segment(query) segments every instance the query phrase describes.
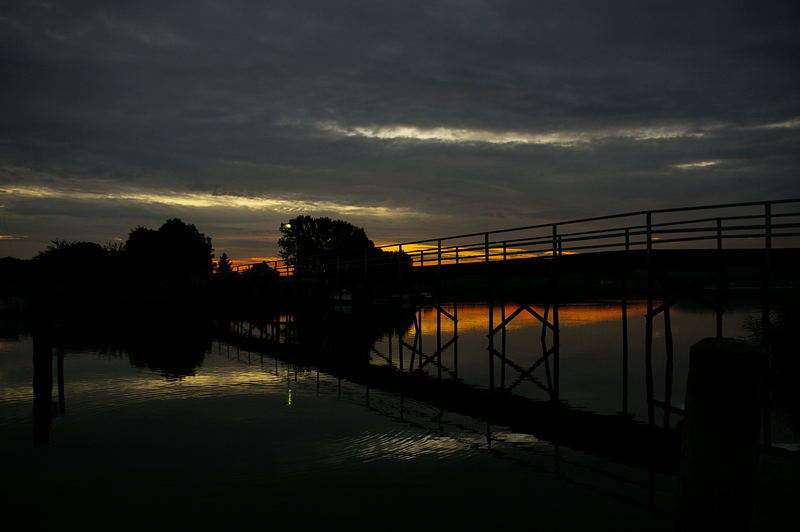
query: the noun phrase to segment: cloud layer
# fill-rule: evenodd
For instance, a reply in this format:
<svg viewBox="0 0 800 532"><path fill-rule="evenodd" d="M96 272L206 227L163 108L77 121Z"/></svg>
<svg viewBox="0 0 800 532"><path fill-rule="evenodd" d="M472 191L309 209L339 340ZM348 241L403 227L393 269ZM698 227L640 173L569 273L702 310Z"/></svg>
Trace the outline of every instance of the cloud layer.
<svg viewBox="0 0 800 532"><path fill-rule="evenodd" d="M800 196L797 175L800 149L800 6L795 2L553 2L456 0L390 2L324 1L47 2L5 1L0 20L0 231L0 255L31 256L53 239L109 241L138 225L155 226L176 215L213 237L217 249L239 258L274 256L278 224L296 213L339 217L363 226L374 240L385 242L645 208Z"/></svg>

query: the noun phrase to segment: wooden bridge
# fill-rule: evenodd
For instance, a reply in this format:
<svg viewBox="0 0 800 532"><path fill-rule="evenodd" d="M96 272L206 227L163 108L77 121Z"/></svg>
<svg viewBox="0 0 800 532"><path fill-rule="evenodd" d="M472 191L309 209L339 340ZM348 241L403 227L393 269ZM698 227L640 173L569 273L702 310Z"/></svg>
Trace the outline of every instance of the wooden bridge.
<svg viewBox="0 0 800 532"><path fill-rule="evenodd" d="M497 262L539 257L553 257L609 251L644 251L647 255L655 250L754 249L770 250L776 247L800 247L800 199L782 199L766 201L721 204L638 211L448 236L423 239L379 246L378 250L403 252L414 267L425 267ZM343 250L306 258L307 263L325 266L329 273L357 268L367 276L371 270L382 270L390 259L370 253L368 249L358 250ZM267 263L282 276L292 276L295 266L291 261L276 260ZM254 264L243 264L236 267L240 272L251 268ZM395 254L392 259L399 263L399 257Z"/></svg>
<svg viewBox="0 0 800 532"><path fill-rule="evenodd" d="M396 261L396 274L388 275L405 290L417 296L423 289L439 313L438 319L453 322L457 335L459 298L464 295L446 282L466 277L488 279L487 289L480 297L488 302L487 332L489 354L498 359L501 383L507 370L517 372L524 380L539 368L546 370L547 389L555 401L559 398L560 343L559 306L568 285L565 274L591 275L601 269L617 278L616 289L621 302L622 411L627 412L628 337L629 319L627 308L631 282L636 279L646 300L644 353L649 425L656 425L656 408L663 411L662 425L669 428L673 414L680 414L671 397L674 353L670 309L681 300L692 296L716 314L716 327L708 336L722 337L724 284L729 280L730 267L749 268L761 292L761 342L770 344L770 316L773 276L777 265L794 275L800 248L800 198L765 201L721 204L640 211L419 240L383 246L377 249L402 253L375 254L373 250L344 250L308 258L302 267L321 273L326 280L326 288L334 293L359 282L367 286L393 269L391 261ZM521 314L531 315L542 324L542 356L533 368L520 368L505 352L505 328ZM653 364L654 323L657 317L662 318L666 355L665 397L655 398ZM543 313L530 307L530 293L515 293L503 286L509 277L541 278L535 296L545 308ZM298 264L276 260L271 266L289 281ZM417 344L402 341L398 346L420 357L426 356ZM504 303L498 316L493 311L495 302L503 303L510 300L518 307L506 315ZM694 277L672 275L679 270L693 270ZM768 416L765 420L764 440L770 443ZM450 346L437 345L436 354ZM370 296L369 288L361 293Z"/></svg>

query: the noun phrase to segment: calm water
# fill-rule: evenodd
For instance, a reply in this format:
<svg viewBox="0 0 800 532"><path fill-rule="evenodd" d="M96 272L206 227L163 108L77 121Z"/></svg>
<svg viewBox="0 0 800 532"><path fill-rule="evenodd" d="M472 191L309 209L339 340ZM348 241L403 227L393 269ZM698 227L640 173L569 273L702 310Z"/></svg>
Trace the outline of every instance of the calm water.
<svg viewBox="0 0 800 532"><path fill-rule="evenodd" d="M48 445L33 445L33 339L0 340L0 444L4 463L2 488L8 516L20 519L30 528L77 524L83 528L112 530L170 526L182 529L251 530L278 527L372 530L451 529L474 530L501 527L547 530L672 530L677 478L595 456L445 410L404 395L371 388L309 366L296 366L280 358L215 341L206 346L195 368L181 375L146 365L123 349L67 349L63 358L64 407L51 418ZM561 307L561 399L589 410L613 414L621 409L620 320L617 305L586 304ZM487 387L487 307L475 305L460 308L457 375L467 383ZM676 358L673 396L682 403L688 346L714 331L713 315L679 307L672 314ZM539 322L520 316L507 331L507 356L524 369L541 354ZM631 305L630 410L638 419L646 419L641 381L643 344L640 302ZM393 342L391 365L398 365L397 336L386 336L375 343L371 364L388 365L389 342ZM429 353L437 344L435 311L423 311L422 350ZM742 322L754 310L742 308L726 314L726 336L743 335ZM533 397L547 397L535 382L525 380L513 392ZM796 435L784 427L776 427L777 440L796 444ZM455 355L451 346L443 355L443 365L451 369ZM517 376L509 367L505 377L511 385ZM439 336L445 343L449 333L445 326ZM541 368L533 376L544 382ZM436 375L435 365L423 370ZM54 381L53 402L59 399Z"/></svg>

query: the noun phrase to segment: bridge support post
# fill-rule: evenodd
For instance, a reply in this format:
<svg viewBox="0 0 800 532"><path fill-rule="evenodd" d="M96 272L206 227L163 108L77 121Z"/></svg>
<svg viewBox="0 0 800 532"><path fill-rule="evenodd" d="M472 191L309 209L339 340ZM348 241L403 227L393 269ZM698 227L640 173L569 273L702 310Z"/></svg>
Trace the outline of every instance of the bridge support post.
<svg viewBox="0 0 800 532"><path fill-rule="evenodd" d="M441 318L442 314L441 305L441 287L440 285L436 311L436 353L437 375L438 382L442 380L442 333L441 331L442 327L442 322Z"/></svg>
<svg viewBox="0 0 800 532"><path fill-rule="evenodd" d="M628 390L629 360L628 331L627 276L627 272L623 271L621 278L621 310L622 332L622 414L628 415Z"/></svg>
<svg viewBox="0 0 800 532"><path fill-rule="evenodd" d="M670 418L672 411L672 389L674 366L673 339L671 323L671 315L669 306L665 306L663 313L664 325L665 353L666 357L665 368L664 399L664 412L663 425L666 430L670 427Z"/></svg>
<svg viewBox="0 0 800 532"><path fill-rule="evenodd" d="M767 359L765 349L753 343L725 338L707 338L692 346L686 394L686 412L681 453L680 486L677 524L680 531L709 530L744 531L750 528L756 474L763 385Z"/></svg>
<svg viewBox="0 0 800 532"><path fill-rule="evenodd" d="M647 305L645 329L645 378L648 419L648 424L653 425L655 420L653 375L652 360L653 322L654 293L654 279L652 249L652 216L650 212L646 212L646 256L647 278Z"/></svg>
<svg viewBox="0 0 800 532"><path fill-rule="evenodd" d="M553 400L558 400L559 396L560 380L560 335L559 312L559 258L562 254L561 245L561 238L558 234L558 225L554 223L552 227L553 239L553 254L551 266L551 279L550 284L552 311L552 317L553 327L552 331L553 349L553 373L552 396Z"/></svg>
<svg viewBox="0 0 800 532"><path fill-rule="evenodd" d="M488 336L489 340L488 352L489 372L489 390L493 393L495 384L495 359L494 336L491 332L495 329L494 322L494 301L492 281L489 277L488 317L488 328L489 332Z"/></svg>
<svg viewBox="0 0 800 532"><path fill-rule="evenodd" d="M716 221L717 233L717 246L718 254L715 283L715 292L717 309L715 309L716 327L716 338L723 338L723 288L724 266L722 257L723 241L723 232L722 219L718 217Z"/></svg>
<svg viewBox="0 0 800 532"><path fill-rule="evenodd" d="M500 347L500 378L499 382L501 390L506 388L507 342L507 327L503 326L501 330ZM500 309L500 322L505 324L506 320L506 299L505 276L501 270L499 280L499 289L500 295L499 299Z"/></svg>
<svg viewBox="0 0 800 532"><path fill-rule="evenodd" d="M53 380L53 347L50 339L46 333L33 335L33 367L34 371L33 384L33 443L39 445L50 444L50 429L53 410L52 396Z"/></svg>
<svg viewBox="0 0 800 532"><path fill-rule="evenodd" d="M771 342L771 324L770 320L771 300L771 258L770 258L772 246L772 211L770 203L765 203L764 208L764 225L765 229L764 254L764 260L762 278L762 294L761 341L762 345L769 349ZM763 398L764 412L764 423L763 428L765 445L771 445L771 432L772 434L769 412L769 395L765 393Z"/></svg>
<svg viewBox="0 0 800 532"><path fill-rule="evenodd" d="M453 312L453 334L454 338L459 339L458 320L458 300L456 295L454 293ZM458 341L455 341L453 347L453 368L454 378L458 380L458 364L459 360L458 349Z"/></svg>

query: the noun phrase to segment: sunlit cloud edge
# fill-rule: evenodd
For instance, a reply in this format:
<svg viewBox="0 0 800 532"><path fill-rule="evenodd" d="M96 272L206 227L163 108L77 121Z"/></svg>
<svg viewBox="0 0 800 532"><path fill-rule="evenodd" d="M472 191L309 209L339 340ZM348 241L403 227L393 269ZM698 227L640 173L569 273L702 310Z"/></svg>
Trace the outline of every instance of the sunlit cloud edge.
<svg viewBox="0 0 800 532"><path fill-rule="evenodd" d="M717 160L710 160L708 161L698 161L686 163L674 164L672 166L677 169L686 170L711 167L718 165L723 161Z"/></svg>
<svg viewBox="0 0 800 532"><path fill-rule="evenodd" d="M210 193L152 191L140 190L121 190L110 192L84 191L41 186L7 185L0 188L0 194L18 198L33 199L67 199L83 201L121 201L202 209L211 208L219 208L246 209L258 211L271 211L289 214L298 214L310 212L330 212L345 215L378 217L415 216L419 217L425 215L406 208L392 207L377 205L354 205L322 200L293 199L263 196L250 196Z"/></svg>
<svg viewBox="0 0 800 532"><path fill-rule="evenodd" d="M686 125L673 125L610 129L591 131L566 131L535 133L520 131L503 131L442 127L429 128L405 125L363 126L344 126L334 122L319 122L314 125L319 130L347 137L358 137L387 140L423 141L456 144L480 143L493 144L551 145L561 147L574 147L612 138L624 138L638 141L698 137L703 137L710 128L702 130Z"/></svg>

